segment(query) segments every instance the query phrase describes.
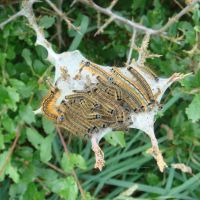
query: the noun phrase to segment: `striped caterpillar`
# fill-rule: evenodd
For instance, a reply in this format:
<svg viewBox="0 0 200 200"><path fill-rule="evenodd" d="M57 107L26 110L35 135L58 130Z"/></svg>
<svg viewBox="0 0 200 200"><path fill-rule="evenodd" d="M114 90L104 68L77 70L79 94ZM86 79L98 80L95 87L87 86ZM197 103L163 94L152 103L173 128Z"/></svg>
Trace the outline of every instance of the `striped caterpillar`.
<svg viewBox="0 0 200 200"><path fill-rule="evenodd" d="M129 99L130 97L134 103L133 105L133 109L135 109L135 104L137 104L138 108L141 109L141 108L145 110L147 106L144 101L139 95L138 93L131 88L129 84L126 83L120 78L115 74L114 75L110 73L106 72L102 69L96 65L94 64L89 63L91 62L86 62L82 61L81 66L81 71L85 66L86 68L86 70L90 71L94 74L101 78L101 79L104 83L106 82L114 85L124 91L128 97L129 95ZM104 80L106 81L103 81Z"/></svg>
<svg viewBox="0 0 200 200"><path fill-rule="evenodd" d="M49 85L50 89L50 90L47 95L43 98L42 105L41 104L42 111L47 118L54 121L55 122L57 122L59 117L60 116L61 116L59 112L58 111L56 104L56 102L60 96L60 91L55 87L51 84L49 80L47 80L47 84Z"/></svg>

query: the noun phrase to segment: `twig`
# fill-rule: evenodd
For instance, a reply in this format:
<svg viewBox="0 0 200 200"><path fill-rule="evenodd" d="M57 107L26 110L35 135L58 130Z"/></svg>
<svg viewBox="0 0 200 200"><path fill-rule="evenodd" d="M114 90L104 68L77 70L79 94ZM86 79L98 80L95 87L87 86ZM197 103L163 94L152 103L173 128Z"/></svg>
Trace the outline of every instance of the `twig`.
<svg viewBox="0 0 200 200"><path fill-rule="evenodd" d="M48 52L48 56L47 59L54 65L56 63L57 59L57 55L53 49L51 44L46 40L44 34L43 29L38 26L36 20L32 7L33 3L37 2L37 0L24 0L22 3L23 14L27 19L29 23L32 28L36 33L37 38L36 40L36 44L39 45L43 46Z"/></svg>
<svg viewBox="0 0 200 200"><path fill-rule="evenodd" d="M76 174L75 170L72 170L72 174L76 182L78 187L81 194L82 199L85 200L86 200L86 197L83 189L80 183ZM60 127L56 127L56 129L58 133L63 147L66 155L70 161L69 152L68 150L65 142L61 132L59 128Z"/></svg>
<svg viewBox="0 0 200 200"><path fill-rule="evenodd" d="M59 9L49 0L45 0L56 13L67 23L69 29L73 29L77 31L79 30L79 28L73 25L71 22L60 9Z"/></svg>
<svg viewBox="0 0 200 200"><path fill-rule="evenodd" d="M45 191L46 189L46 191L49 195L51 192L49 188L45 186L46 185L42 182L44 181L39 178L36 178L35 181L39 183L43 188Z"/></svg>
<svg viewBox="0 0 200 200"><path fill-rule="evenodd" d="M149 28L146 27L140 24L133 21L127 19L123 17L118 15L113 12L108 8L103 8L93 2L86 0L78 0L75 2L80 2L87 5L91 7L97 11L102 13L108 16L113 17L114 20L118 21L127 25L133 29L135 29L146 32L147 33L153 35L158 35L163 33L174 23L181 17L185 14L190 11L190 10L196 3L200 2L200 0L195 0L190 4L189 4L179 13L170 19L169 20L163 27L157 30L156 30Z"/></svg>
<svg viewBox="0 0 200 200"><path fill-rule="evenodd" d="M130 63L133 49L133 47L135 44L135 40L137 31L134 29L133 32L131 40L130 47L128 54L126 65L127 67Z"/></svg>
<svg viewBox="0 0 200 200"><path fill-rule="evenodd" d="M6 20L4 22L0 23L0 29L3 29L4 26L14 20L18 17L23 15L23 10L20 10L20 11L11 16Z"/></svg>
<svg viewBox="0 0 200 200"><path fill-rule="evenodd" d="M62 21L63 19L58 16L57 17L58 23L56 25L57 30L57 34L58 46L60 50L63 44L64 47L65 45L65 44L62 37ZM58 3L58 7L61 12L62 10L62 8L63 0L59 0Z"/></svg>
<svg viewBox="0 0 200 200"><path fill-rule="evenodd" d="M19 140L20 132L21 127L19 125L16 130L16 134L14 142L12 144L11 148L10 148L6 157L5 162L0 170L0 176L1 176L6 168L6 167L10 160L15 148L18 141Z"/></svg>
<svg viewBox="0 0 200 200"><path fill-rule="evenodd" d="M100 27L99 27L98 31L93 35L95 36L103 32L104 30L114 19L112 17L110 18Z"/></svg>
<svg viewBox="0 0 200 200"><path fill-rule="evenodd" d="M59 168L55 165L51 164L53 163L48 162L44 164L46 164L46 165L58 172L62 174L63 175L67 176L68 174L66 172Z"/></svg>
<svg viewBox="0 0 200 200"><path fill-rule="evenodd" d="M174 23L184 15L189 12L194 5L199 2L200 2L200 0L195 0L193 1L189 4L176 15L168 20L168 21L163 27L156 31L156 34L159 34L165 31Z"/></svg>
<svg viewBox="0 0 200 200"><path fill-rule="evenodd" d="M112 1L109 7L107 8L110 10L117 4L118 0L112 0Z"/></svg>
<svg viewBox="0 0 200 200"><path fill-rule="evenodd" d="M97 11L102 13L113 18L113 19L129 26L133 29L133 28L146 32L153 34L151 33L155 32L155 30L148 28L140 24L133 21L127 19L114 13L109 9L107 8L103 8L96 4L92 1L92 4L90 1L86 0L77 0L77 2L80 2L87 5L91 7Z"/></svg>

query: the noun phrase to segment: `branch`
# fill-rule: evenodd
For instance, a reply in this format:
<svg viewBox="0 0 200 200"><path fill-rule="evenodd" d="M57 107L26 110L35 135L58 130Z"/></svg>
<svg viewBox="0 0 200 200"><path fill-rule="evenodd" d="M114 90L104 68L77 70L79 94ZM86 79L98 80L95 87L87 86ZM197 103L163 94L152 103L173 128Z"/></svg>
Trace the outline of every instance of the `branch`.
<svg viewBox="0 0 200 200"><path fill-rule="evenodd" d="M37 24L35 16L33 12L33 11L32 7L33 3L37 2L37 0L24 0L22 4L23 15L26 17L30 25L34 30L36 33L37 38L36 40L36 44L43 46L48 52L48 58L47 58L54 66L56 63L57 59L57 55L52 48L52 46L45 38L42 28L40 28Z"/></svg>
<svg viewBox="0 0 200 200"><path fill-rule="evenodd" d="M16 19L18 17L23 15L23 10L21 10L15 14L11 16L6 20L4 22L0 23L0 29L3 29L5 25Z"/></svg>
<svg viewBox="0 0 200 200"><path fill-rule="evenodd" d="M56 127L56 129L60 138L62 145L64 149L65 153L69 160L70 160L69 153L69 151L68 150L65 142L61 132L59 128L60 127ZM72 174L78 186L79 190L81 194L82 199L85 200L86 200L85 194L83 189L80 183L76 174L75 170L72 169Z"/></svg>
<svg viewBox="0 0 200 200"><path fill-rule="evenodd" d="M110 8L103 8L93 2L94 1L88 0L76 0L76 2L80 2L87 5L91 7L97 11L109 16L115 20L125 24L129 26L132 29L136 29L142 31L151 35L158 35L163 33L174 23L185 14L190 11L190 10L196 3L200 2L200 0L196 0L192 1L192 3L187 5L182 11L173 17L169 19L169 21L161 28L157 30L152 29L144 26L140 24L133 21L127 19L112 12Z"/></svg>
<svg viewBox="0 0 200 200"><path fill-rule="evenodd" d="M16 136L14 141L10 149L9 150L5 160L5 162L0 170L0 176L3 174L7 166L7 165L9 162L13 153L17 143L19 139L20 133L20 128L22 127L18 126L16 130Z"/></svg>
<svg viewBox="0 0 200 200"><path fill-rule="evenodd" d="M59 9L49 0L45 0L54 11L67 23L69 29L73 29L77 31L79 30L79 28L73 25L71 22L60 9Z"/></svg>
<svg viewBox="0 0 200 200"><path fill-rule="evenodd" d="M159 34L165 31L173 24L184 15L189 12L194 5L199 2L200 2L200 0L193 0L191 3L186 6L183 10L173 17L169 19L167 23L161 28L158 30L157 30L155 34Z"/></svg>
<svg viewBox="0 0 200 200"><path fill-rule="evenodd" d="M147 32L150 34L152 34L156 31L150 28L148 28L140 24L133 21L127 19L116 14L112 12L110 8L103 8L96 4L92 1L93 2L86 0L77 0L77 2L80 2L87 5L91 7L97 11L102 13L108 16L109 16L115 20L125 24L132 28L137 29L142 31Z"/></svg>
<svg viewBox="0 0 200 200"><path fill-rule="evenodd" d="M99 27L97 31L94 35L95 36L96 36L104 31L104 30L114 19L112 17L110 18L100 27Z"/></svg>
<svg viewBox="0 0 200 200"><path fill-rule="evenodd" d="M126 65L127 67L130 63L132 54L133 48L135 45L135 40L137 31L134 29L133 32L131 40L130 47L127 59Z"/></svg>

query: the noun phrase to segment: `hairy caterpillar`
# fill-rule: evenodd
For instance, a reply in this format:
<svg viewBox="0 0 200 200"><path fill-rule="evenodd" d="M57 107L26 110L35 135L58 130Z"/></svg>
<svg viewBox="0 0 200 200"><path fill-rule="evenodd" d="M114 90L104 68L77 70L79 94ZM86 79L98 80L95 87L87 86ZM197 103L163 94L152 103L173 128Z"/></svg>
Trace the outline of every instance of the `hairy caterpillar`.
<svg viewBox="0 0 200 200"><path fill-rule="evenodd" d="M92 68L95 72L96 73L100 72L99 73L98 75L102 78L107 80L111 83L117 86L122 89L125 93L129 93L128 94L137 104L139 108L143 108L146 109L146 105L143 99L126 83L117 76L115 75L114 77L113 75L106 72L96 65L94 65L89 62L82 62L81 70L84 67L88 67Z"/></svg>
<svg viewBox="0 0 200 200"><path fill-rule="evenodd" d="M141 95L146 101L147 102L149 103L149 99L148 96L143 88L139 87L141 86L139 85L138 84L131 81L120 72L119 69L116 69L112 68L112 70L117 76L121 77L121 79L125 80L127 82L135 88Z"/></svg>
<svg viewBox="0 0 200 200"><path fill-rule="evenodd" d="M57 122L59 115L60 117L60 112L59 114L56 104L57 99L60 97L60 90L59 92L58 88L54 87L48 80L47 82L50 87L50 91L49 92L43 99L41 107L44 114L47 118L56 122Z"/></svg>
<svg viewBox="0 0 200 200"><path fill-rule="evenodd" d="M155 81L159 81L159 79L155 72L148 67L144 66L142 66L141 69L142 70L147 73L153 77Z"/></svg>
<svg viewBox="0 0 200 200"><path fill-rule="evenodd" d="M148 95L150 102L150 103L154 103L155 102L154 97L154 96L151 89L149 85L143 77L138 71L131 67L128 68L128 69L137 79L140 84L144 89Z"/></svg>

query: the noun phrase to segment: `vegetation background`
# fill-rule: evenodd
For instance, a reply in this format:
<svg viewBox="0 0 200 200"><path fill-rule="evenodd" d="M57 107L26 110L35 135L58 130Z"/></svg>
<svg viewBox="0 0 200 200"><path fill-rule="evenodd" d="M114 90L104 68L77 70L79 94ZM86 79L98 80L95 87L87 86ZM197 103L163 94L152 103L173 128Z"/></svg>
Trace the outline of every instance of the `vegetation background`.
<svg viewBox="0 0 200 200"><path fill-rule="evenodd" d="M162 174L159 170L154 159L145 152L150 146L149 138L139 130L130 130L127 135L121 132L111 133L101 143L105 152L106 166L101 173L93 168L94 160L90 142L83 141L78 138L73 138L65 134L65 140L70 154L70 160L65 156L62 145L52 122L40 116L35 116L32 112L40 106L42 98L48 91L44 80L49 76L53 78L54 68L46 60L46 51L40 46L34 46L36 37L34 31L30 28L26 19L22 17L18 18L5 26L0 32L0 164L0 200L10 199L23 200L54 200L63 199L68 200L85 199L89 200L96 199L116 199L120 200L139 199L200 199L200 126L199 122L200 116L200 41L200 14L199 3L194 8L168 29L167 33L168 39L158 36L152 36L150 43L150 49L152 53L161 54L162 57L147 61L148 65L160 76L169 77L173 72L195 73L179 83L174 84L167 92L162 102L164 107L157 117L155 128L156 134L159 139L160 147L169 166ZM129 28L119 23L111 23L103 33L94 37L97 27L97 12L82 4L76 4L70 8L71 1L54 0L55 5L60 6L65 13L70 17L75 25L79 26L82 34L68 29L66 25L45 2L35 4L34 9L39 25L45 29L46 38L53 43L54 49L58 52L78 49L89 59L99 64L123 66L128 54L131 32ZM114 8L118 14L141 23L148 27L157 29L167 22L168 18L181 11L182 7L186 6L187 1L165 0L124 0L118 2ZM0 23L19 10L21 1L0 0ZM171 163L183 163L192 169L192 173L185 173L171 167ZM105 0L94 1L104 7L108 6L110 2ZM136 42L140 44L143 36L138 34ZM102 15L102 23L108 18ZM133 57L137 57L137 52L133 51Z"/></svg>

